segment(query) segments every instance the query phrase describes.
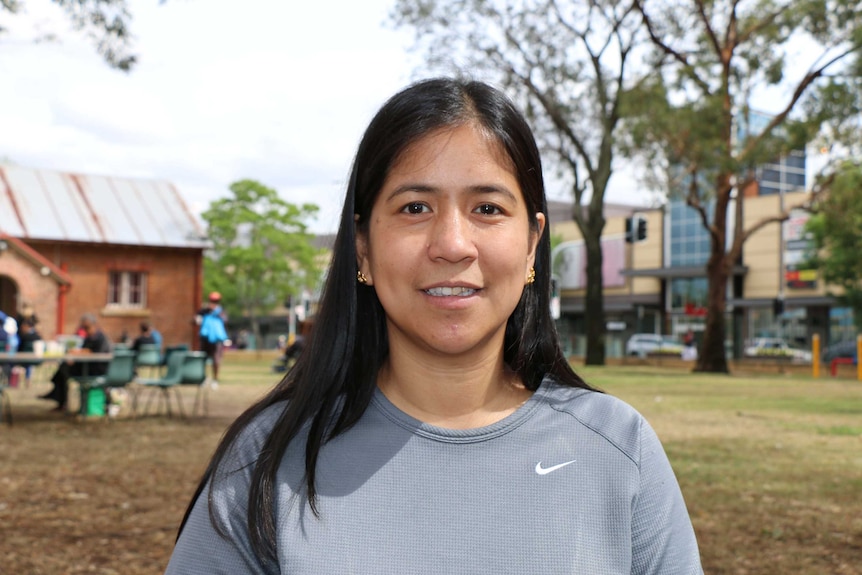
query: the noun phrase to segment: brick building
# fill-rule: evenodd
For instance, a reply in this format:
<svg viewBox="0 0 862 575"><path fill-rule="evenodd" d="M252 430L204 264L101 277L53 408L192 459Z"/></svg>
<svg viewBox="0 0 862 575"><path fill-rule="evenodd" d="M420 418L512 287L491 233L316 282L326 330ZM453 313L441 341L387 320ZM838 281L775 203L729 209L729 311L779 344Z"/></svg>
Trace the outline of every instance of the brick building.
<svg viewBox="0 0 862 575"><path fill-rule="evenodd" d="M141 321L148 321L162 333L166 345L181 343L193 344L197 332L192 320L201 300L204 249L208 246L202 228L172 184L162 181L81 175L0 165L0 309L14 316L28 302L40 320L38 329L46 340L74 332L82 313L94 312L106 334L116 342L125 334L134 337Z"/></svg>

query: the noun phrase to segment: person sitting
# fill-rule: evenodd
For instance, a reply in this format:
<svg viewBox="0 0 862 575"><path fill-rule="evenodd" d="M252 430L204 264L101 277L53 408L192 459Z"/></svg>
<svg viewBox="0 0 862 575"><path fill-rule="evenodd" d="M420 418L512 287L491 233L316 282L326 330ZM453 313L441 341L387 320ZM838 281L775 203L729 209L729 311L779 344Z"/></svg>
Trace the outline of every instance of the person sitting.
<svg viewBox="0 0 862 575"><path fill-rule="evenodd" d="M292 344L287 347L282 355L273 366L273 371L277 373L287 371L298 359L305 347L307 338L310 334L314 322L312 316L300 323L300 332L295 338Z"/></svg>
<svg viewBox="0 0 862 575"><path fill-rule="evenodd" d="M148 322L140 322L140 335L136 337L131 347L136 353L140 351L142 345L149 344L159 345L153 334L153 330Z"/></svg>
<svg viewBox="0 0 862 575"><path fill-rule="evenodd" d="M52 400L58 402L53 411L65 411L68 395L68 379L83 375L103 375L107 372L108 362L90 362L86 365L82 362L67 361L60 364L51 379L54 386L52 390L39 397L43 399ZM109 339L99 327L95 315L87 313L80 318L80 331L85 335L80 349L72 350L72 354L111 353L111 344Z"/></svg>
<svg viewBox="0 0 862 575"><path fill-rule="evenodd" d="M38 323L38 318L31 304L27 303L24 303L21 308L20 312L18 315L17 319L19 326L26 321L31 323L34 328Z"/></svg>

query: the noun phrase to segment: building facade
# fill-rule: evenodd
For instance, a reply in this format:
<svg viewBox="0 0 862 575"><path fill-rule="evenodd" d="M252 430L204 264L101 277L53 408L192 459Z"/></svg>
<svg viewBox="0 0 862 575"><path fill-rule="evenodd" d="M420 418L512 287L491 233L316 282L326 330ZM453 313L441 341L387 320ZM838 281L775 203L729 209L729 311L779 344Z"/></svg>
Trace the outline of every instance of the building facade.
<svg viewBox="0 0 862 575"><path fill-rule="evenodd" d="M140 322L147 321L162 333L165 345L184 343L193 345L197 331L192 319L201 302L203 250L208 246L203 230L173 185L163 181L83 175L0 165L0 309L14 316L28 303L39 318L38 330L45 340L74 333L82 313L95 313L105 333L114 341L138 335Z"/></svg>
<svg viewBox="0 0 862 575"><path fill-rule="evenodd" d="M603 244L611 247L611 258L605 257L605 306L607 329L606 350L609 358L624 355L625 343L633 333L671 334L680 338L691 329L699 341L705 322L707 287L705 265L709 255L710 239L696 211L679 200L654 209L615 206L614 215L608 215ZM809 348L813 334L819 334L823 345L855 337L851 310L840 307L815 270L805 269L806 254L810 246L805 234L806 211L792 208L805 204L809 197L803 191L759 194L755 186L744 197L742 226L747 229L760 220L790 210L791 218L782 224L772 223L761 229L745 243L741 260L734 268L727 286L727 349L730 357L740 357L746 341L756 337L780 337L795 345ZM580 233L573 222L552 221L552 233L564 240L555 250L553 268L561 289L560 316L557 325L566 351L574 356L584 354L584 282L567 268L574 265L583 270L584 262L569 254L583 249ZM625 242L625 220L634 216L646 219L647 239L634 243ZM731 231L738 222L730 221Z"/></svg>

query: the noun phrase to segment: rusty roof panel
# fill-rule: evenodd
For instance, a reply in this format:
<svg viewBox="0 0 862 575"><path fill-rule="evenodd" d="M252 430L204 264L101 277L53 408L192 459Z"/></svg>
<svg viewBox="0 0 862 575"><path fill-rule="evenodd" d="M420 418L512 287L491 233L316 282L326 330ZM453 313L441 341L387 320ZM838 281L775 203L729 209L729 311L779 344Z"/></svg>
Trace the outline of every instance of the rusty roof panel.
<svg viewBox="0 0 862 575"><path fill-rule="evenodd" d="M12 236L36 239L175 247L206 247L208 243L203 235L203 229L174 187L167 181L84 175L0 165L0 230Z"/></svg>

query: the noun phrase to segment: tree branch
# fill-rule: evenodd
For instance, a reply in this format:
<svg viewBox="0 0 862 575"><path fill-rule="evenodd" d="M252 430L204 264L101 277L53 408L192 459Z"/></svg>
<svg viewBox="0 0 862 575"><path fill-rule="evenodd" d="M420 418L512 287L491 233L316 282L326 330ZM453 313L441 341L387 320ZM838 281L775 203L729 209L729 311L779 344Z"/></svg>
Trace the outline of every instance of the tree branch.
<svg viewBox="0 0 862 575"><path fill-rule="evenodd" d="M859 50L862 46L858 44L848 48L847 50L835 56L818 68L809 71L803 78L797 86L791 99L785 107L778 115L774 116L767 126L757 136L748 139L742 151L739 155L739 159L743 161L775 127L783 123L796 104L810 85L818 78L822 76L827 68L855 51Z"/></svg>
<svg viewBox="0 0 862 575"><path fill-rule="evenodd" d="M633 0L638 11L641 15L651 41L666 55L672 58L684 66L687 73L691 79L705 94L711 93L708 83L697 75L694 65L691 64L685 54L673 49L660 38L656 32L652 21L645 11L643 4L644 0Z"/></svg>

